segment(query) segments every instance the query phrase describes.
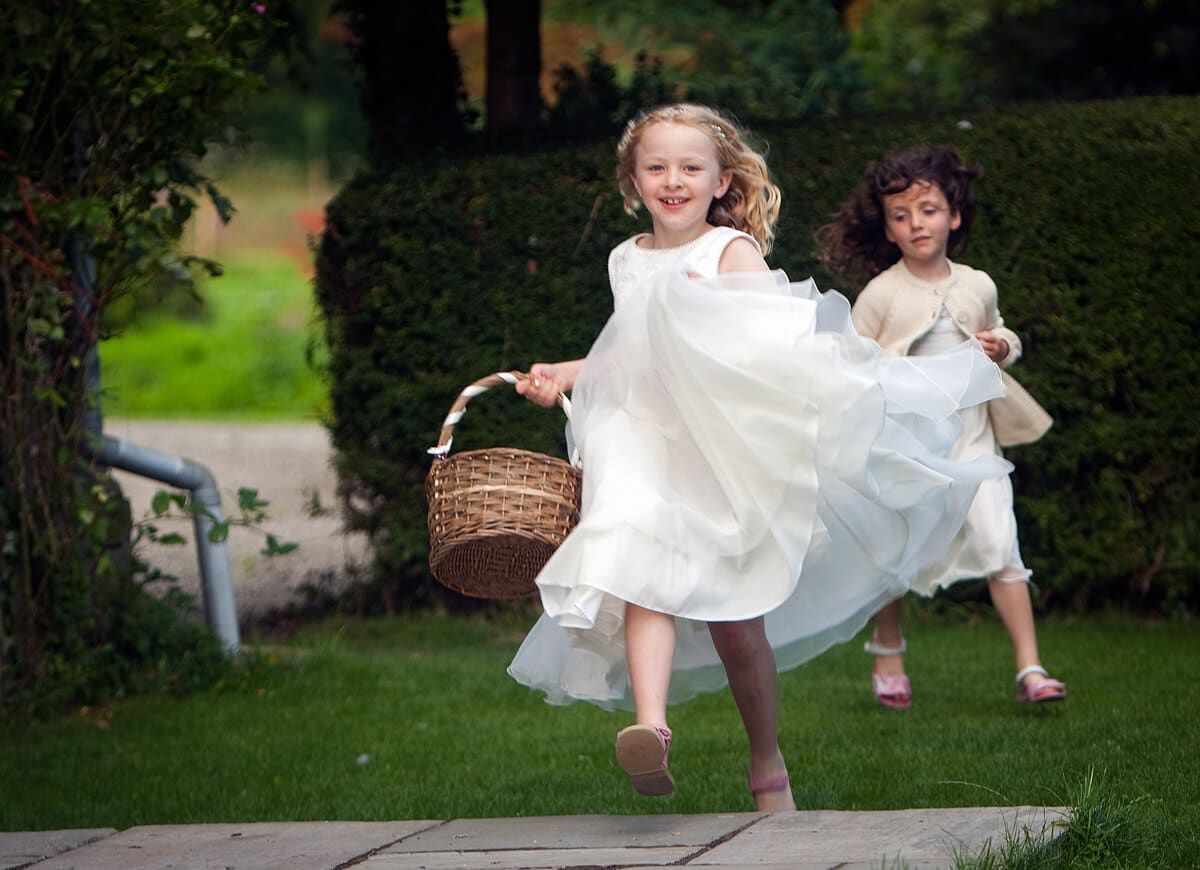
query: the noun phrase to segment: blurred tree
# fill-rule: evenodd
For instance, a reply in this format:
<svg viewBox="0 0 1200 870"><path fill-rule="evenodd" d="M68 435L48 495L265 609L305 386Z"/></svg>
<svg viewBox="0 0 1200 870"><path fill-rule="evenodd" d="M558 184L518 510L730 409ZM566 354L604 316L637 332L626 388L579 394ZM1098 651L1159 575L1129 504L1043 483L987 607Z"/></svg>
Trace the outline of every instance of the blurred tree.
<svg viewBox="0 0 1200 870"><path fill-rule="evenodd" d="M489 131L525 130L537 127L541 121L542 104L539 83L542 64L540 34L541 0L486 0L487 20L486 47L486 124Z"/></svg>
<svg viewBox="0 0 1200 870"><path fill-rule="evenodd" d="M1194 0L1045 0L1040 3L995 3L989 34L978 61L995 70L998 98L1051 98L1084 99L1144 95L1197 93L1200 89L1200 5Z"/></svg>
<svg viewBox="0 0 1200 870"><path fill-rule="evenodd" d="M386 0L338 0L333 11L344 15L354 37L353 53L362 70L362 101L368 129L369 147L377 159L400 159L433 146L457 143L467 134L463 105L465 100L459 64L449 40L449 15L459 13L461 0L408 0L403 5Z"/></svg>
<svg viewBox="0 0 1200 870"><path fill-rule="evenodd" d="M537 80L541 65L540 22L543 14L591 24L628 56L654 57L660 92L716 103L751 122L864 109L915 110L1036 98L1085 98L1162 93L1192 93L1200 86L1200 20L1195 0L717 0L545 0L484 0L487 22L486 127L493 131L532 129L540 123L542 106ZM456 56L449 41L448 17L461 14L461 0L413 0L403 5L375 0L337 0L335 8L348 14L364 76L364 99L374 150L385 157L462 139L471 123ZM557 115L577 117L590 100L606 112L612 100L605 88L624 79L607 72L592 83L604 61L600 46L592 46L585 61L560 75L559 96L579 97L583 103Z"/></svg>
<svg viewBox="0 0 1200 870"><path fill-rule="evenodd" d="M843 13L849 18L862 0L731 0L719 3L708 0L612 0L600 5L581 0L553 0L556 16L576 18L599 28L627 50L662 61L658 72L675 96L717 104L750 122L800 117L813 112L835 113L858 105L860 88L856 69L844 59L850 40L843 23Z"/></svg>
<svg viewBox="0 0 1200 870"><path fill-rule="evenodd" d="M221 219L228 219L233 206L217 189L202 160L212 143L235 144L240 137L230 118L263 83L262 71L294 50L294 16L289 2L247 3L242 0L108 0L104 3L10 0L0 34L0 396L0 630L0 708L48 699L56 703L122 693L147 684L172 658L182 662L199 652L178 614L166 621L146 610L148 597L130 556L131 517L120 492L82 449L100 422L96 350L105 311L113 301L165 276L189 281L195 268L217 268L179 251L179 240L201 197L209 198Z"/></svg>
<svg viewBox="0 0 1200 870"><path fill-rule="evenodd" d="M269 155L272 160L280 159L301 164L323 163L334 177L344 177L362 158L366 133L358 97L361 71L351 57L355 37L342 15L331 14L337 0L294 0L300 51L285 59L277 59L266 73L268 87L235 116L235 124L246 131L255 149Z"/></svg>
<svg viewBox="0 0 1200 870"><path fill-rule="evenodd" d="M987 104L1024 99L1080 99L1195 92L1200 88L1200 13L1194 0L893 0L868 4L848 57L859 66L867 84L867 103L874 108L904 110Z"/></svg>
<svg viewBox="0 0 1200 870"><path fill-rule="evenodd" d="M843 59L850 43L836 6L828 0L773 0L769 2L743 1L715 6L705 22L688 26L668 25L696 42L695 58L687 77L689 97L727 107L750 120L792 120L816 113L835 114L856 106L860 89L856 71Z"/></svg>

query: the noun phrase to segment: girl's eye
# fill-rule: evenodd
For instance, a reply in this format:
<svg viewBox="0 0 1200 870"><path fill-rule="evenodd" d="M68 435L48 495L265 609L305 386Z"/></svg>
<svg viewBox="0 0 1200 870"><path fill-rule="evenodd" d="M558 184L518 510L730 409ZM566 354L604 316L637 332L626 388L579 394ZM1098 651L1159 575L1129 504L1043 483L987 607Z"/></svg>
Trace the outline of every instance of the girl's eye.
<svg viewBox="0 0 1200 870"><path fill-rule="evenodd" d="M689 173L693 173L701 171L701 167L694 165L687 165L683 168Z"/></svg>

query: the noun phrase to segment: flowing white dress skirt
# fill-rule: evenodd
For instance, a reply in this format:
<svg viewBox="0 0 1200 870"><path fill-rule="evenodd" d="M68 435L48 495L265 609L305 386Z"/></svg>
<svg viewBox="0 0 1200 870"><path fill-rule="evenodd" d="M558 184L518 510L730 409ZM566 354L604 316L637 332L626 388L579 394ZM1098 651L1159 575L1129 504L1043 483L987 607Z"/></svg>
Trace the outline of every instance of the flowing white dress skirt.
<svg viewBox="0 0 1200 870"><path fill-rule="evenodd" d="M1024 565L1020 550L1011 479L1007 476L983 481L967 514L962 528L938 562L922 571L912 581L911 590L929 598L941 589L963 580L995 577L1006 582L1027 582L1033 573ZM1000 455L985 405L964 409L959 415L965 432L951 454L954 459L967 460L979 456Z"/></svg>
<svg viewBox="0 0 1200 870"><path fill-rule="evenodd" d="M1007 475L982 481L962 526L942 558L919 573L910 584L912 591L927 597L958 581L994 576L1006 582L1026 582L1032 573L1024 564L1020 553L1011 479ZM958 414L964 431L950 453L951 458L966 461L982 456L1002 455L994 434L986 403L961 410ZM957 352L964 338L944 307L941 315L932 328L910 348L910 354L923 356Z"/></svg>
<svg viewBox="0 0 1200 870"><path fill-rule="evenodd" d="M905 593L913 576L943 556L961 525L980 481L1012 470L999 456L958 463L947 456L962 432L957 412L1003 394L998 368L972 342L939 357L882 359L877 344L858 336L850 323L848 302L836 293L819 294L811 281L792 283L780 272L697 279L664 271L618 307L588 354L573 390L571 431L583 465L582 519L537 577L544 611L509 666L509 674L559 705L582 699L606 708L632 708L624 646L625 603L676 615L676 645L669 699L672 704L725 686L726 677L705 623L763 617L779 670L793 667L854 635L881 606Z"/></svg>

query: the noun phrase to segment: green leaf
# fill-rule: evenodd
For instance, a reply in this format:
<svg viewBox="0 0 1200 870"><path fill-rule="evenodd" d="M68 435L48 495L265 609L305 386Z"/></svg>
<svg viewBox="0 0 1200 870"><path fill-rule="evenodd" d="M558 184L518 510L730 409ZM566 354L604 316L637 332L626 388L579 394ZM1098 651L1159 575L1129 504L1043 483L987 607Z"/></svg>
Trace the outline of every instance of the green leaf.
<svg viewBox="0 0 1200 870"><path fill-rule="evenodd" d="M245 512L249 512L256 511L269 505L269 502L258 498L258 493L257 489L242 487L238 489L239 508Z"/></svg>
<svg viewBox="0 0 1200 870"><path fill-rule="evenodd" d="M151 501L151 510L156 516L164 514L168 511L171 503L171 494L163 490L158 490L153 495Z"/></svg>
<svg viewBox="0 0 1200 870"><path fill-rule="evenodd" d="M268 557L285 554L298 549L298 543L294 542L285 542L281 544L274 534L266 534L266 546L259 552L263 555Z"/></svg>
<svg viewBox="0 0 1200 870"><path fill-rule="evenodd" d="M205 190L209 197L222 223L228 223L236 211L232 203L228 198L221 194L217 188L211 183L205 183Z"/></svg>
<svg viewBox="0 0 1200 870"><path fill-rule="evenodd" d="M50 388L42 387L35 390L34 395L36 400L43 401L48 401L58 407L65 407L67 403L64 397L57 391Z"/></svg>

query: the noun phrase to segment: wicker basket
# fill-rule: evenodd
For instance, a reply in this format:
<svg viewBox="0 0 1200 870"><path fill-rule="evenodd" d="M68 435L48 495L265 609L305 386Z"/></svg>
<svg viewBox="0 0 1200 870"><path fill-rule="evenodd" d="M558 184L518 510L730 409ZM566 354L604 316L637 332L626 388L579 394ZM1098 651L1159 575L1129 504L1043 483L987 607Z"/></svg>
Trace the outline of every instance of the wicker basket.
<svg viewBox="0 0 1200 870"><path fill-rule="evenodd" d="M503 599L527 597L536 592L534 578L579 519L582 472L566 461L535 452L512 448L481 449L449 456L453 432L470 399L501 383L514 384L528 376L521 372L502 372L479 379L461 392L445 418L437 446L430 450L436 457L426 479L426 494L429 505L430 569L436 579L449 588L468 596ZM561 395L558 403L569 416L569 401Z"/></svg>

